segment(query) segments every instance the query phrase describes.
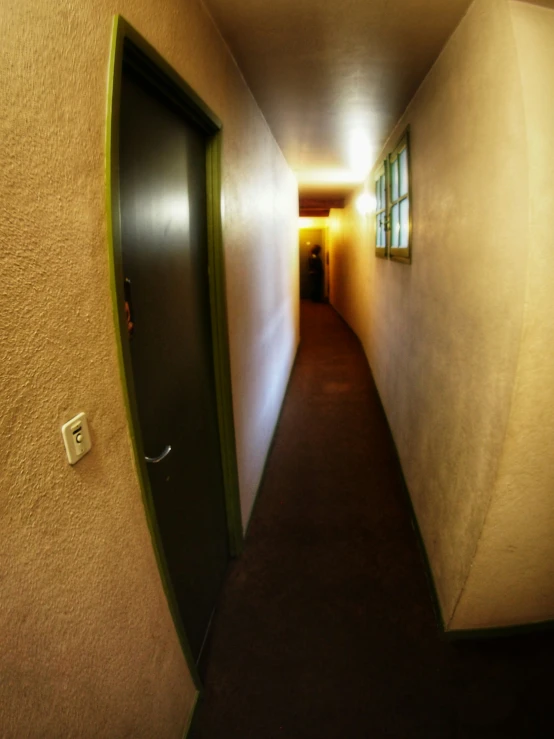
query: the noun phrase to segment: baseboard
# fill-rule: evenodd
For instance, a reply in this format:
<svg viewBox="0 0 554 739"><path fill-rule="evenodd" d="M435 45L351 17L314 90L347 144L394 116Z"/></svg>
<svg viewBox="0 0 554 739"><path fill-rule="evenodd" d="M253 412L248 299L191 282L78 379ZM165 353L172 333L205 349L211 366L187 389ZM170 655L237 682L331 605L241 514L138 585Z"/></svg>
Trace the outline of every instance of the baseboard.
<svg viewBox="0 0 554 739"><path fill-rule="evenodd" d="M433 574L425 544L419 525L413 504L405 478L403 468L385 410L376 383L375 385L380 405L384 415L392 442L400 473L404 494L410 513L411 523L417 539L432 602L438 631L440 638L449 641L474 640L508 637L540 632L554 629L554 620L543 621L516 625L478 628L472 629L447 629L444 619Z"/></svg>
<svg viewBox="0 0 554 739"><path fill-rule="evenodd" d="M398 451L385 409L364 347L359 337L345 318L334 305L330 304L332 308L349 329L356 337L362 349L372 377L381 410L385 420L400 472L403 492L410 514L411 524L416 536L432 603L439 636L443 637L446 633L445 624L431 567L430 562L413 504L406 481L402 465Z"/></svg>
<svg viewBox="0 0 554 739"><path fill-rule="evenodd" d="M183 739L193 739L191 732L194 727L194 722L196 718L201 693L197 690L191 710L186 724L183 733Z"/></svg>
<svg viewBox="0 0 554 739"><path fill-rule="evenodd" d="M475 640L508 637L554 630L554 620L550 620L516 625L467 629L447 629L445 623L429 558L409 491L398 451L379 391L374 379L370 364L361 341L348 322L332 304L333 309L354 334L360 343L368 364L376 390L379 403L385 419L394 450L401 476L401 481L405 499L410 513L412 527L415 532L433 607L439 637L447 641Z"/></svg>
<svg viewBox="0 0 554 739"><path fill-rule="evenodd" d="M428 554L415 511L410 493L408 488L399 454L383 403L372 373L372 377L376 390L379 403L385 419L394 451L401 477L401 482L405 500L409 510L412 527L415 533L421 557L428 586L434 614L439 636L444 637L446 633L446 629L439 598ZM371 368L368 361L368 365L371 372Z"/></svg>
<svg viewBox="0 0 554 739"><path fill-rule="evenodd" d="M265 458L259 483L255 494L254 499L248 520L245 527L243 540L246 540L249 528L259 499L259 495L264 483L267 470L268 461L271 455L274 445L277 431L281 418L286 397L289 390L291 380L297 361L301 344L301 339L297 345L295 355L291 367L278 416L274 427L272 435Z"/></svg>
<svg viewBox="0 0 554 739"><path fill-rule="evenodd" d="M493 627L486 627L470 629L464 629L446 630L443 635L444 639L448 641L479 640L520 636L528 634L534 634L554 630L554 620L543 621L516 625Z"/></svg>
<svg viewBox="0 0 554 739"><path fill-rule="evenodd" d="M260 480L247 524L245 528L243 540L245 540L248 530L251 521L259 498L259 494L265 479L267 464L275 443L276 432L280 422L285 399L287 395L292 377L296 364L299 352L301 342L299 342L296 348L296 352L291 367L280 410L275 425L270 443L268 447ZM187 724L184 729L183 739L194 739L194 731L199 712L202 695L201 691L197 691Z"/></svg>

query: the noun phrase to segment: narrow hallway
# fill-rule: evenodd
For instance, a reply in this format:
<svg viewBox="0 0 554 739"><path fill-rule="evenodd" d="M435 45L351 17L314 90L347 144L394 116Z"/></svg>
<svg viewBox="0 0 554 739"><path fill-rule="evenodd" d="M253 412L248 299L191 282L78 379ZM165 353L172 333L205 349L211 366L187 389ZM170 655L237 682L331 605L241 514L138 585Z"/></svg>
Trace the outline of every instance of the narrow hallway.
<svg viewBox="0 0 554 739"><path fill-rule="evenodd" d="M552 634L526 635L495 640L449 642L439 636L428 585L390 432L362 349L357 339L331 306L302 302L301 333L302 341L242 556L232 564L214 622L203 669L206 690L194 732L195 739L320 739L470 737L550 737L553 727L546 708L550 693L549 662L554 653Z"/></svg>

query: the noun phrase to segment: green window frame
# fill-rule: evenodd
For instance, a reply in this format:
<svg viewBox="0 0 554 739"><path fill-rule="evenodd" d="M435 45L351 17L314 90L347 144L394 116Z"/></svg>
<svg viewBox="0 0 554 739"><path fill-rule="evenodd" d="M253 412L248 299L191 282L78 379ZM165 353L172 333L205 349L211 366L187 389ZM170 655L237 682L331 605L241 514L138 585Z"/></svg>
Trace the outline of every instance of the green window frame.
<svg viewBox="0 0 554 739"><path fill-rule="evenodd" d="M392 260L411 264L412 222L411 164L410 158L409 128L402 136L376 175L376 221L375 225L376 239L375 247L377 256L390 258ZM383 198L383 181L384 183L385 197Z"/></svg>
<svg viewBox="0 0 554 739"><path fill-rule="evenodd" d="M375 243L376 255L383 258L387 258L388 239L387 220L388 216L387 211L387 202L388 198L387 187L387 162L384 162L377 172L375 178L376 217L375 226Z"/></svg>

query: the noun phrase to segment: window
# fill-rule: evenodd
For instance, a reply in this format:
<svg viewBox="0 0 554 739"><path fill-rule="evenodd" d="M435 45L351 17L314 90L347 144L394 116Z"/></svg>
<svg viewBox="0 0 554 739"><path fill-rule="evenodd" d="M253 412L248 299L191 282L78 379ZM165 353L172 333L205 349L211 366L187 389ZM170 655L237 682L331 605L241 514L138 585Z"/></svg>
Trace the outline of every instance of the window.
<svg viewBox="0 0 554 739"><path fill-rule="evenodd" d="M411 262L411 228L410 183L409 134L407 130L376 175L376 255L407 263Z"/></svg>
<svg viewBox="0 0 554 739"><path fill-rule="evenodd" d="M376 254L386 258L387 254L387 203L386 180L386 166L385 162L376 175Z"/></svg>

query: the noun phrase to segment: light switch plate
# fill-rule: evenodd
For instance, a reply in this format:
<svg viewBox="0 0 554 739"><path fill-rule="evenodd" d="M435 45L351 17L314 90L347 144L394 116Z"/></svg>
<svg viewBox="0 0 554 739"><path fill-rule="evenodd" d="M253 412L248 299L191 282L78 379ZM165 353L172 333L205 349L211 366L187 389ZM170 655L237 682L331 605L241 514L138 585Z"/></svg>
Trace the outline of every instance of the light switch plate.
<svg viewBox="0 0 554 739"><path fill-rule="evenodd" d="M91 448L91 441L86 414L82 412L63 425L61 429L68 460L72 465L79 461Z"/></svg>

